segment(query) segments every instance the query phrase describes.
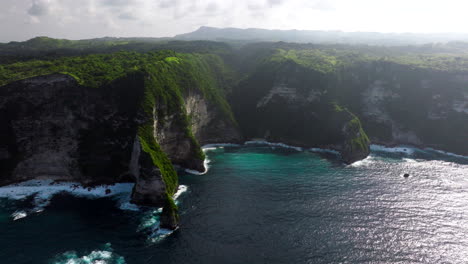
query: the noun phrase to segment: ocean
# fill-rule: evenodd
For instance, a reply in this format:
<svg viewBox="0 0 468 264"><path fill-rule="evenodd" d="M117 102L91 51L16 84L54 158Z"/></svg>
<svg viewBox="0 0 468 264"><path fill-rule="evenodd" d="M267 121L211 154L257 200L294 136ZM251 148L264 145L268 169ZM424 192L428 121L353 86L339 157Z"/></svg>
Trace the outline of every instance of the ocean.
<svg viewBox="0 0 468 264"><path fill-rule="evenodd" d="M371 155L366 159L350 165L343 164L335 152L316 149L306 150L279 145L268 145L252 142L246 145L211 146L205 149L209 160L207 173L202 175L185 174L180 176L181 188L176 196L181 218L180 228L172 233L158 229L160 210L152 208L141 208L128 203L132 184L121 184L89 190L70 184L56 184L46 181L33 181L19 185L0 188L0 263L92 263L96 264L113 263L360 263L468 263L468 158L429 149L424 150L409 147L387 148L373 145Z"/></svg>

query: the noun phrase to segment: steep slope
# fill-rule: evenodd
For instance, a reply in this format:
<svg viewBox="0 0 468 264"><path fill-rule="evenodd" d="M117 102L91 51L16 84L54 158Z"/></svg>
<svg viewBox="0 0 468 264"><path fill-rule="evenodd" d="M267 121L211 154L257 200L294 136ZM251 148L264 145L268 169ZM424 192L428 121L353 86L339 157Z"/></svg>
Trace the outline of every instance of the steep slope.
<svg viewBox="0 0 468 264"><path fill-rule="evenodd" d="M245 136L251 138L262 138L276 142L282 142L296 146L310 148L317 147L333 149L341 152L343 160L348 164L364 158L369 154L369 141L358 118L346 109L338 105L329 94L329 83L332 77L332 69L327 69L326 64L321 64L324 68L320 69L301 65L293 60L285 58L284 53L270 58L261 63L252 74L239 84L234 91L231 98L234 111Z"/></svg>
<svg viewBox="0 0 468 264"><path fill-rule="evenodd" d="M340 73L341 79L337 85L343 101L359 114L370 137L373 142L387 145L408 144L423 147L429 147L465 155L468 155L468 71L462 71L421 68L388 61L377 61L362 64L343 69Z"/></svg>
<svg viewBox="0 0 468 264"><path fill-rule="evenodd" d="M176 229L178 219L176 206L171 198L178 186L177 168L204 171L204 153L199 146L211 143L240 143L246 138L259 138L307 148L322 147L339 151L344 161L348 164L367 157L370 142L387 145L406 144L440 149L468 156L468 57L461 54L437 54L426 48L420 53L414 53L415 47L393 48L336 45L332 46L279 43L259 43L247 46L235 52L222 43L178 41L175 48L203 52L189 54L166 51L141 53L122 52L71 57L60 57L42 60L21 57L13 63L0 63L0 185L24 180L45 178L81 182L86 185L126 181L135 182L131 200L137 204L163 207L162 226ZM77 44L64 42L64 46Z"/></svg>
<svg viewBox="0 0 468 264"><path fill-rule="evenodd" d="M27 62L9 66L3 73L10 78L2 80L6 82L25 75L42 74L58 71L66 71L69 75L59 74L44 75L10 83L0 88L0 116L2 124L0 144L1 184L32 179L47 178L78 181L88 185L126 181L136 181L132 197L133 202L141 205L164 206L162 226L175 228L177 224L176 207L171 198L177 189L177 174L172 164L196 170L203 171L204 156L198 138L203 143L213 143L223 141L237 142L241 139L221 87L222 76L218 76L221 66L219 58L213 55L195 55L164 52L147 54L127 53L70 58L57 61L35 61L36 71L31 71Z"/></svg>
<svg viewBox="0 0 468 264"><path fill-rule="evenodd" d="M294 140L301 136L298 131L310 131L311 138L320 138L319 131L327 127L321 122L317 123L317 117L332 115L319 110L331 102L347 108L359 118L363 129L373 143L389 145L407 144L422 147L430 147L464 155L468 155L468 89L468 56L461 54L432 54L423 49L418 52L405 53L404 49L346 46L324 46L281 43L258 43L246 47L241 52L244 56L239 64L247 77L239 87L239 91L233 98L233 105L241 126L246 129L247 136L262 137L273 133L267 129L276 125L275 132L284 134L277 140L288 141L287 133L294 134ZM308 142L307 146L320 144L333 137L331 135L315 142L302 140L296 144ZM261 124L259 130L254 131L254 118ZM268 121L269 125L261 125ZM309 127L304 129L298 125Z"/></svg>

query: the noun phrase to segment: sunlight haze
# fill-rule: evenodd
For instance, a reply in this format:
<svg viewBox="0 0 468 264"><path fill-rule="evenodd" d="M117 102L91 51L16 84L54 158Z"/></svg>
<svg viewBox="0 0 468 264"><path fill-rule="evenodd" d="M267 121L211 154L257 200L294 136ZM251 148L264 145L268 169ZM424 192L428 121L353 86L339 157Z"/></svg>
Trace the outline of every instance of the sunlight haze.
<svg viewBox="0 0 468 264"><path fill-rule="evenodd" d="M354 1L342 0L258 0L251 1L241 0L232 1L216 0L182 1L178 0L45 0L2 0L0 4L0 18L1 42L25 40L37 36L48 36L57 38L78 39L108 36L128 37L133 36L158 37L168 37L192 31L202 26L277 29L326 30L384 32L393 32L438 33L442 32L461 33L468 32L465 26L465 13L468 7L468 2L453 0L440 1L432 0L380 0L358 0Z"/></svg>

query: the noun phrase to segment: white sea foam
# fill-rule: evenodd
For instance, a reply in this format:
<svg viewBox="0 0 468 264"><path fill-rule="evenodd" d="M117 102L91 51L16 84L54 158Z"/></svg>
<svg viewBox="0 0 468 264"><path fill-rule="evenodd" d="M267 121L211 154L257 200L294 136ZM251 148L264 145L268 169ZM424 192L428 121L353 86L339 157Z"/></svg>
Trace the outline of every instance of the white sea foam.
<svg viewBox="0 0 468 264"><path fill-rule="evenodd" d="M145 232L149 233L148 240L153 243L157 242L168 236L176 230L171 230L160 228L160 219L163 208L158 208L152 210L146 211L143 216L140 224L137 230L139 232ZM188 187L184 185L180 185L177 192L173 196L174 201L178 204L177 200L181 195L187 191Z"/></svg>
<svg viewBox="0 0 468 264"><path fill-rule="evenodd" d="M95 250L88 254L80 257L77 252L73 251L68 251L64 253L57 256L51 263L56 264L124 264L126 263L124 258L115 254L111 248L110 243L107 243L103 249Z"/></svg>
<svg viewBox="0 0 468 264"><path fill-rule="evenodd" d="M336 155L340 155L340 152L339 152L335 150L330 149L314 148L310 148L309 151L321 153L328 153Z"/></svg>
<svg viewBox="0 0 468 264"><path fill-rule="evenodd" d="M207 147L202 149L206 154L207 151L211 151L215 150L219 148L223 148L221 147Z"/></svg>
<svg viewBox="0 0 468 264"><path fill-rule="evenodd" d="M25 211L16 211L11 215L13 219L13 221L14 221L24 218L28 215L27 214Z"/></svg>
<svg viewBox="0 0 468 264"><path fill-rule="evenodd" d="M104 185L93 188L85 188L77 183L71 182L54 183L52 180L32 180L16 184L5 186L0 188L0 198L5 198L13 200L22 200L27 198L33 196L33 202L34 208L29 210L25 210L20 213L16 212L12 214L12 219L17 220L23 218L30 214L42 212L49 204L53 196L59 193L65 192L78 197L84 197L94 199L104 197L118 197L125 200L129 197L134 184L124 183L112 185Z"/></svg>
<svg viewBox="0 0 468 264"><path fill-rule="evenodd" d="M119 202L118 208L124 211L140 211L140 207L137 205L130 202L130 199L121 199L123 200Z"/></svg>
<svg viewBox="0 0 468 264"><path fill-rule="evenodd" d="M278 147L292 149L298 151L302 151L304 150L300 147L292 146L282 143L274 143L263 140L253 140L251 141L247 141L243 144L248 145L267 145L273 147Z"/></svg>
<svg viewBox="0 0 468 264"><path fill-rule="evenodd" d="M180 195L186 192L188 188L187 186L183 185L179 185L177 192L173 195L173 199L176 200L180 197Z"/></svg>
<svg viewBox="0 0 468 264"><path fill-rule="evenodd" d="M161 228L160 228L156 230L151 234L149 241L150 239L150 242L155 243L160 241L165 238L169 236L177 230L178 228L174 229L176 230L172 230Z"/></svg>
<svg viewBox="0 0 468 264"><path fill-rule="evenodd" d="M210 160L206 157L205 156L204 165L204 170L205 171L201 172L194 170L189 169L185 169L185 172L195 175L203 175L207 173L209 169L210 165L209 167Z"/></svg>
<svg viewBox="0 0 468 264"><path fill-rule="evenodd" d="M210 150L214 150L218 148L229 147L237 147L241 146L239 144L227 143L217 143L215 144L209 144L202 146L202 150L206 151Z"/></svg>
<svg viewBox="0 0 468 264"><path fill-rule="evenodd" d="M427 148L421 149L413 147L404 146L392 147L387 147L379 145L371 145L370 147L372 151L381 152L397 153L401 153L409 155L413 155L416 151L430 153L430 152L437 153L442 155L460 158L468 159L468 156L465 156L453 153L440 150L431 148Z"/></svg>
<svg viewBox="0 0 468 264"><path fill-rule="evenodd" d="M112 197L118 200L118 206L121 210L140 211L140 207L134 204L130 203L130 195L134 184L128 183L100 186L93 188L86 188L81 186L77 183L69 182L55 183L50 180L33 180L17 184L6 186L0 188L0 198L4 198L16 200L22 200L34 195L33 201L34 207L32 210L19 210L14 212L11 216L14 221L24 218L31 214L41 212L49 205L53 196L59 193L65 192L78 197L83 197L91 199L106 197ZM150 229L149 239L152 241L158 241L174 232L170 230L161 229L159 220L162 212L162 208L157 208L146 212L142 219L142 223L140 226L140 231L144 229ZM64 253L63 257L68 254L67 260L54 262L55 263L126 263L121 259L116 259L121 262L107 262L111 257L112 252L106 251L92 251L88 256L79 257L73 252ZM172 196L177 204L177 199L189 189L186 185L179 185L177 192Z"/></svg>
<svg viewBox="0 0 468 264"><path fill-rule="evenodd" d="M419 160L407 158L403 158L403 161L407 163L417 163L418 161Z"/></svg>
<svg viewBox="0 0 468 264"><path fill-rule="evenodd" d="M424 150L438 153L443 155L450 156L458 158L461 158L468 159L468 156L465 156L449 152L444 151L431 148L425 148Z"/></svg>
<svg viewBox="0 0 468 264"><path fill-rule="evenodd" d="M360 160L348 165L350 167L365 167L370 165L375 161L373 157L370 154L369 156L362 160Z"/></svg>
<svg viewBox="0 0 468 264"><path fill-rule="evenodd" d="M395 147L387 147L380 145L376 145L372 144L370 147L371 151L383 152L396 153L401 153L405 154L410 155L414 154L416 148L403 146Z"/></svg>
<svg viewBox="0 0 468 264"><path fill-rule="evenodd" d="M219 149L221 149L225 147L238 147L241 145L229 143L218 143L216 144L208 144L203 146L202 148L203 152L213 151ZM189 169L185 169L185 172L195 175L203 175L207 173L209 169L210 165L209 167L210 160L206 157L204 161L204 168L205 168L203 172L198 171Z"/></svg>

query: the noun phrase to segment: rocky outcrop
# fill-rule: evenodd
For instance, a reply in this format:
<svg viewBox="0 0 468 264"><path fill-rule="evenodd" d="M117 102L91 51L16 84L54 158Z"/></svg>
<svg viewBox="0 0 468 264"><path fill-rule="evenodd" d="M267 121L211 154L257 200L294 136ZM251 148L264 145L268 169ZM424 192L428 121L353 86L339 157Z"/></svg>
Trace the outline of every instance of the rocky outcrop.
<svg viewBox="0 0 468 264"><path fill-rule="evenodd" d="M0 88L0 165L0 184L36 179L49 179L81 182L86 185L109 184L124 181L135 181L135 185L132 196L132 202L142 205L155 206L164 206L168 196L175 192L177 185L177 176L169 161L159 148L155 134L151 133L143 135L142 128L145 124L154 122L143 112L141 106L145 91L144 81L145 75L141 73L132 73L98 89L90 88L79 85L73 77L62 74L55 74L36 77L12 83ZM180 134L186 130L175 127Z"/></svg>
<svg viewBox="0 0 468 264"><path fill-rule="evenodd" d="M178 210L172 199L166 199L165 202L161 216L161 223L160 227L163 228L174 230L178 227L179 219Z"/></svg>
<svg viewBox="0 0 468 264"><path fill-rule="evenodd" d="M341 149L341 155L343 159L346 163L350 164L363 159L367 157L370 153L370 146L369 148L370 141L367 136L362 127L360 120L356 116L352 114L347 110L343 109L339 109L340 112L344 112L343 114L348 116L347 120L349 120L344 126L342 130L343 136L345 142Z"/></svg>
<svg viewBox="0 0 468 264"><path fill-rule="evenodd" d="M220 109L220 107L207 100L199 93L192 91L185 96L185 106L187 114L188 115L191 128L195 137L201 145L220 143L240 143L244 140L237 125L236 121Z"/></svg>
<svg viewBox="0 0 468 264"><path fill-rule="evenodd" d="M343 69L338 73L340 81L335 84L335 92L341 96L340 101L344 102L354 113L358 114L372 142L385 145L391 145L406 144L421 147L429 147L468 156L468 110L468 93L466 89L468 82L465 74L456 72L417 68L390 62L380 61L382 62L370 62Z"/></svg>
<svg viewBox="0 0 468 264"><path fill-rule="evenodd" d="M176 112L172 111L163 103L159 103L154 112L155 128L156 137L159 144L174 164L181 166L185 168L202 172L205 170L204 165L205 156L201 150L200 145L216 143L241 143L242 137L235 121L220 109L220 106L209 101L198 91L190 91L183 95L184 104L182 109Z"/></svg>
<svg viewBox="0 0 468 264"><path fill-rule="evenodd" d="M129 166L131 162L133 148L139 125L143 121L138 109L143 93L140 76L129 75L99 90L85 87L78 84L74 78L61 74L53 74L28 79L0 87L0 106L2 129L0 149L7 154L2 158L2 182L44 178L60 180L76 180L86 184L111 183L127 180L131 174ZM145 168L140 164L134 165L133 172L137 173L139 168ZM130 86L132 90L132 94L125 90Z"/></svg>
<svg viewBox="0 0 468 264"><path fill-rule="evenodd" d="M236 117L245 136L251 138L263 138L269 141L283 143L308 148L316 147L333 149L340 152L344 162L351 163L364 158L369 154L369 141L358 118L346 109L333 102L333 98L329 96L328 75L301 66L293 62L287 61L282 63L265 64L244 81L239 84L234 91L231 100Z"/></svg>
<svg viewBox="0 0 468 264"><path fill-rule="evenodd" d="M141 144L139 138L136 137L133 148L131 161L130 162L130 173L135 177L136 181L132 192L131 199L132 203L148 206L156 206L163 207L166 199L166 186L159 168L155 166L149 154L141 150Z"/></svg>
<svg viewBox="0 0 468 264"><path fill-rule="evenodd" d="M171 198L177 189L178 179L173 164L204 172L204 155L199 144L223 142L239 142L241 137L234 120L222 109L220 104L208 100L200 90L187 88L181 85L199 85L194 80L175 85L177 80L166 79L144 71L133 71L100 87L90 88L79 84L74 77L63 74L55 74L40 76L19 81L0 87L0 148L0 185L15 182L34 179L49 179L69 181L78 181L88 186L130 181L135 183L130 201L138 205L163 207L162 227L176 228L178 221L177 208ZM174 85L167 89L168 84Z"/></svg>

